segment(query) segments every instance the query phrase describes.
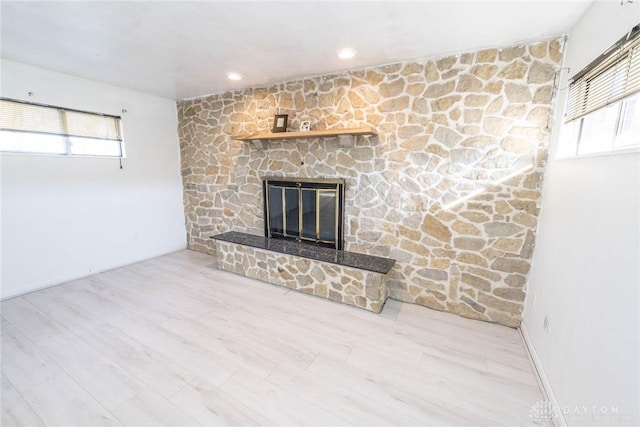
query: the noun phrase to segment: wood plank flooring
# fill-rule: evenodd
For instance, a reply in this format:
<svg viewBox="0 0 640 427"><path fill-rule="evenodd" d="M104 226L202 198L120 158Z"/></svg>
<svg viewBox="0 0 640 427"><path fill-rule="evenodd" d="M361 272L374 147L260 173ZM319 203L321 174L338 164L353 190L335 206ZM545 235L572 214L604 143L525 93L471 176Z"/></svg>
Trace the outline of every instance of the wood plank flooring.
<svg viewBox="0 0 640 427"><path fill-rule="evenodd" d="M214 258L193 251L181 251L2 302L2 403L2 426L39 425L89 426L116 425L136 426L259 425L433 425L530 425L529 408L542 398L518 331L390 300L379 315L214 269Z"/></svg>

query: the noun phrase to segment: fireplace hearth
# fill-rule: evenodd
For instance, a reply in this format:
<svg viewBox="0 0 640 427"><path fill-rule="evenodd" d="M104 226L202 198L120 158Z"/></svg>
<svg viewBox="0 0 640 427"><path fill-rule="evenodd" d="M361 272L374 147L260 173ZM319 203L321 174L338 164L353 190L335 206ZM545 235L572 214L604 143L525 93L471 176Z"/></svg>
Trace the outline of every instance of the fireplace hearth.
<svg viewBox="0 0 640 427"><path fill-rule="evenodd" d="M287 239L342 250L343 246L344 188L344 179L314 179L290 177L264 177L263 184L265 237Z"/></svg>
<svg viewBox="0 0 640 427"><path fill-rule="evenodd" d="M314 179L290 177L263 177L265 236L258 236L238 231L230 231L210 237L216 241L217 268L334 301L358 307L377 313L381 311L388 296L387 275L394 265L396 260L360 253L343 251L343 238L345 179Z"/></svg>

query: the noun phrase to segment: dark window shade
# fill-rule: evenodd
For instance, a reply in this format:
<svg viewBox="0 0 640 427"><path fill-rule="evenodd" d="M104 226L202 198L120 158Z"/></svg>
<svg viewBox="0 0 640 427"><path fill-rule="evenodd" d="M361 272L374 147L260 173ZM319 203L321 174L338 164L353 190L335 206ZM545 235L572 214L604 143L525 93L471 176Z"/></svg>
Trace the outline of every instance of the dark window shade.
<svg viewBox="0 0 640 427"><path fill-rule="evenodd" d="M29 103L7 99L0 99L0 129L8 131L47 134L118 141L122 141L120 117L79 111L56 107Z"/></svg>
<svg viewBox="0 0 640 427"><path fill-rule="evenodd" d="M637 25L626 35L613 46L571 79L570 84L565 122L569 122L634 94L640 91L640 25Z"/></svg>

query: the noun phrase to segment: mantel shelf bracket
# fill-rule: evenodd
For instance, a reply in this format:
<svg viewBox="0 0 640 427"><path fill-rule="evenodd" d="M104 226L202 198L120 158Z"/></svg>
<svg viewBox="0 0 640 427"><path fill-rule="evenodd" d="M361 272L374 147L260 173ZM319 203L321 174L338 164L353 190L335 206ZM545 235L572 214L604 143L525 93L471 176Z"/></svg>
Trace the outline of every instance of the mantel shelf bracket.
<svg viewBox="0 0 640 427"><path fill-rule="evenodd" d="M253 143L256 148L260 150L264 150L267 149L267 145L268 145L267 141L263 139L256 139L251 141L253 142Z"/></svg>
<svg viewBox="0 0 640 427"><path fill-rule="evenodd" d="M351 148L355 147L355 139L356 139L355 135L347 134L343 135L338 135L339 143L342 148Z"/></svg>

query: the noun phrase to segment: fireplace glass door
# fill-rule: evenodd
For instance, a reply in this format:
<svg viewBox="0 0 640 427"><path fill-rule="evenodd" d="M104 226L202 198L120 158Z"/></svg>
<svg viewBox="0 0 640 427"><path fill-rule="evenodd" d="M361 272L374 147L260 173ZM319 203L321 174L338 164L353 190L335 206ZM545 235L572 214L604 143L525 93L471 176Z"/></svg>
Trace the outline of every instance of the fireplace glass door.
<svg viewBox="0 0 640 427"><path fill-rule="evenodd" d="M265 178L263 185L265 200L265 233L266 237L291 239L339 249L342 249L342 238L343 234L342 223L344 199L344 181L337 179L326 179L311 180L296 178L275 178Z"/></svg>

